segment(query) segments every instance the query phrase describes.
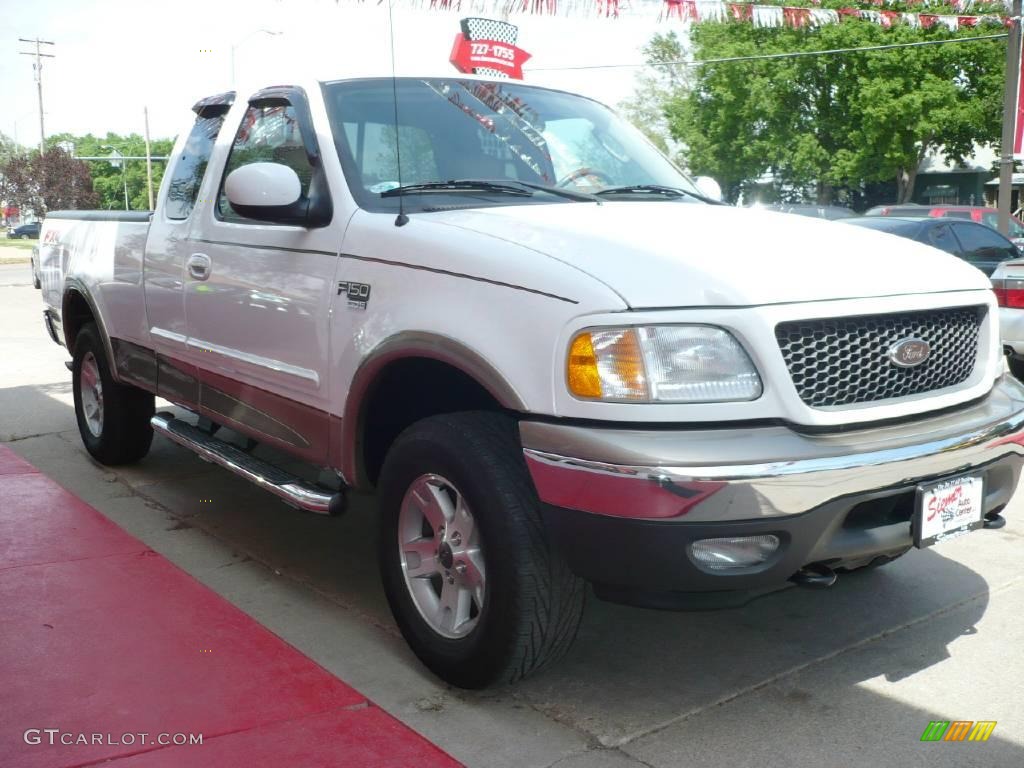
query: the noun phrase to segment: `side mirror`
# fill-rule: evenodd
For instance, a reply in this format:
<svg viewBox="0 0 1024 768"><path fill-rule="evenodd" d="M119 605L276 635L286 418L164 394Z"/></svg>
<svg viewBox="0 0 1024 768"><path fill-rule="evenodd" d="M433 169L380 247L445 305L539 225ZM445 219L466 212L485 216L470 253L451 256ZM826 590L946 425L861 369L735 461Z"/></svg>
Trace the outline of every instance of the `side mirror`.
<svg viewBox="0 0 1024 768"><path fill-rule="evenodd" d="M328 226L332 220L333 208L321 167L314 167L308 195L302 194L302 184L296 172L288 166L271 162L257 162L242 166L231 172L224 183L224 191L234 211L242 217L269 223L313 228Z"/></svg>
<svg viewBox="0 0 1024 768"><path fill-rule="evenodd" d="M278 163L258 162L241 166L229 174L225 182L225 192L232 207L236 212L243 216L260 220L277 220L284 211L300 202L302 196L301 183L296 173L292 168Z"/></svg>
<svg viewBox="0 0 1024 768"><path fill-rule="evenodd" d="M694 181L699 192L704 196L708 198L719 202L723 200L723 194L720 186L716 180L708 176L699 176Z"/></svg>

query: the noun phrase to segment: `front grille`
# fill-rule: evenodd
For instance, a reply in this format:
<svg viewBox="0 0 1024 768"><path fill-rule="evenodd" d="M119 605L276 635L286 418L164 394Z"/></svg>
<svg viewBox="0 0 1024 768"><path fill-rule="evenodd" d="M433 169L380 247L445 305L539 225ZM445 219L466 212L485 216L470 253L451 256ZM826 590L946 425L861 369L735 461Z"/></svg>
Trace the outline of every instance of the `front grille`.
<svg viewBox="0 0 1024 768"><path fill-rule="evenodd" d="M976 363L979 333L986 306L969 307L875 315L784 322L776 326L776 336L788 369L802 401L812 407L842 406L902 397L959 385L971 376ZM891 362L889 352L892 345L909 337L922 339L930 345L930 357L923 363L913 368L901 368Z"/></svg>

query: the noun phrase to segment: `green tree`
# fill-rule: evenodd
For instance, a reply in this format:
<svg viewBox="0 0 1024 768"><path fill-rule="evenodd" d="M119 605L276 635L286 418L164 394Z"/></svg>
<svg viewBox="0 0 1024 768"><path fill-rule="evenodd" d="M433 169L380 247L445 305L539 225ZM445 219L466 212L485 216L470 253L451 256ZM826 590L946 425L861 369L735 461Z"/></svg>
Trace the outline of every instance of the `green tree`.
<svg viewBox="0 0 1024 768"><path fill-rule="evenodd" d="M692 87L665 102L665 111L673 136L683 144L685 161L692 172L716 177L731 200L768 172L781 190L813 189L817 202L830 203L838 187L858 187L870 182L897 179L901 202L909 198L920 159L931 149L941 147L954 160L961 159L975 145L998 141L1005 47L997 41L854 53L707 64L694 68ZM766 29L747 24L700 24L691 31L695 60L823 50L975 36L990 30L913 29L902 24L887 29L871 22L851 19L813 29Z"/></svg>
<svg viewBox="0 0 1024 768"><path fill-rule="evenodd" d="M687 67L676 63L684 59L683 43L673 30L666 34L656 34L643 49L645 59L650 66L637 75L634 95L619 106L623 114L660 149L667 154L671 154L671 132L663 105L684 94L691 83Z"/></svg>
<svg viewBox="0 0 1024 768"><path fill-rule="evenodd" d="M12 154L0 163L0 174L4 177L6 202L18 206L23 212L31 211L40 216L51 210L90 208L95 207L98 201L86 163L76 159L59 147L50 147L45 154L20 152Z"/></svg>
<svg viewBox="0 0 1024 768"><path fill-rule="evenodd" d="M145 210L149 207L146 183L146 164L144 160L128 160L117 166L106 160L85 160L88 165L94 188L99 198L98 207L104 209L124 210L125 206L125 189L127 186L128 204L131 210ZM145 143L143 137L137 134L122 135L109 133L105 136L61 134L53 135L47 138L47 146L72 146L75 157L109 157L115 150L122 155L132 157L145 157ZM173 139L156 139L151 142L151 155L158 157L169 156L173 147ZM159 187L167 162L155 159L152 163L154 196Z"/></svg>

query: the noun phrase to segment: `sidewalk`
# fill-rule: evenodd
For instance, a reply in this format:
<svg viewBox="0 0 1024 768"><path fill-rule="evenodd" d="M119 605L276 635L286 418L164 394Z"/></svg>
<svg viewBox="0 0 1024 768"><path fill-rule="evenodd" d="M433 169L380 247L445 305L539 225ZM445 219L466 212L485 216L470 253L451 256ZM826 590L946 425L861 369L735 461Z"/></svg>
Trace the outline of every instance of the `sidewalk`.
<svg viewBox="0 0 1024 768"><path fill-rule="evenodd" d="M235 607L128 534L8 450L0 446L0 716L0 765L15 768L87 766L102 763L117 768L215 766L314 768L318 766L458 766L454 760ZM202 744L163 745L179 734L202 735Z"/></svg>

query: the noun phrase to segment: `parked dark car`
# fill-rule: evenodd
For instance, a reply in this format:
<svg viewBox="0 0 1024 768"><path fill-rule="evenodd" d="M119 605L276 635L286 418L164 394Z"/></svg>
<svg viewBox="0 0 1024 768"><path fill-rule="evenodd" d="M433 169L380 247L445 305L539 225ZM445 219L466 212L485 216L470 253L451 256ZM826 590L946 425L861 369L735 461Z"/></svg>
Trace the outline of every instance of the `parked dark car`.
<svg viewBox="0 0 1024 768"><path fill-rule="evenodd" d="M830 220L858 217L860 215L850 209L839 206L806 204L773 203L765 206L765 209Z"/></svg>
<svg viewBox="0 0 1024 768"><path fill-rule="evenodd" d="M41 222L33 222L8 229L7 236L10 239L38 239L41 229Z"/></svg>
<svg viewBox="0 0 1024 768"><path fill-rule="evenodd" d="M945 205L923 206L915 204L875 206L866 212L865 216L907 216L914 217L925 216L937 218L949 218L962 219L976 222L998 231L998 211L992 207L959 205ZM1009 238L1019 249L1024 250L1024 222L1011 215L1009 222Z"/></svg>
<svg viewBox="0 0 1024 768"><path fill-rule="evenodd" d="M1000 262L1021 258L1020 252L1012 242L999 233L988 227L971 221L945 218L894 216L866 216L861 218L844 220L840 223L870 228L900 236L933 246L963 259L990 277Z"/></svg>

